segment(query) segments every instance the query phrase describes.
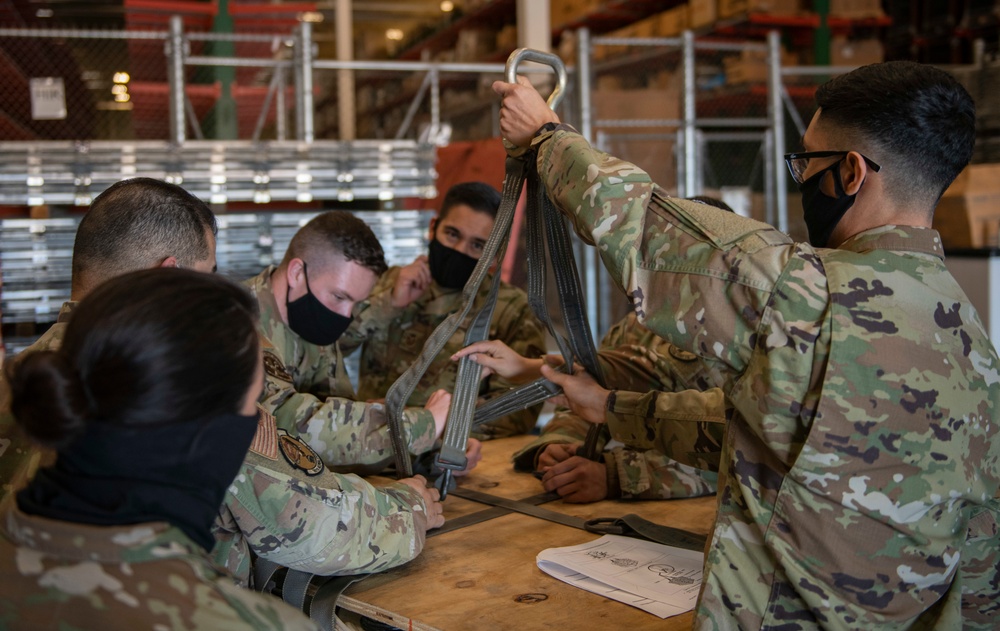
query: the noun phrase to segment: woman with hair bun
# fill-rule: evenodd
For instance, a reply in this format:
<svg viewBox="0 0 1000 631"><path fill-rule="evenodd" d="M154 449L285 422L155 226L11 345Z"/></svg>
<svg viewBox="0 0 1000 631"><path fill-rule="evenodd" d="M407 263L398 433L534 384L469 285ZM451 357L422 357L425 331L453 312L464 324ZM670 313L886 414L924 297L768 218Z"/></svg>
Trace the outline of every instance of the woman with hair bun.
<svg viewBox="0 0 1000 631"><path fill-rule="evenodd" d="M60 350L29 353L13 362L8 371L11 409L25 433L37 442L58 450L55 465L40 470L27 487L0 505L0 620L7 629L80 628L121 629L315 629L304 616L275 599L243 590L206 555L214 544L211 528L227 489L243 461L257 428L257 401L263 376L256 326L256 303L243 289L213 275L175 269L153 269L120 276L99 286L80 303L69 323Z"/></svg>

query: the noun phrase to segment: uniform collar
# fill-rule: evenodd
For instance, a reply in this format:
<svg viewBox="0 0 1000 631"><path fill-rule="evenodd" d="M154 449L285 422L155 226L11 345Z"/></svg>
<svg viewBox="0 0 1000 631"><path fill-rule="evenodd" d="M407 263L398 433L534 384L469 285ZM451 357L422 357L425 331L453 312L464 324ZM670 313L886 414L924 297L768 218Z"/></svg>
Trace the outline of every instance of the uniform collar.
<svg viewBox="0 0 1000 631"><path fill-rule="evenodd" d="M886 225L865 231L851 237L843 243L837 249L862 253L878 250L921 253L931 255L943 260L944 253L939 232L933 229L921 227Z"/></svg>
<svg viewBox="0 0 1000 631"><path fill-rule="evenodd" d="M80 561L95 561L99 563L133 563L194 555L203 555L202 549L178 529L165 522L159 522L122 526L98 526L50 519L23 513L17 506L14 495L10 493L0 506L0 531L17 546L62 559Z"/></svg>
<svg viewBox="0 0 1000 631"><path fill-rule="evenodd" d="M63 303L57 318L57 323L67 323L69 320L72 313L80 302L71 300Z"/></svg>
<svg viewBox="0 0 1000 631"><path fill-rule="evenodd" d="M273 294L273 289L271 278L276 269L273 265L268 267L260 274L251 280L250 286L258 301L260 312L260 325L266 337L272 340L278 330L284 333L293 334L291 330L282 322L276 299Z"/></svg>

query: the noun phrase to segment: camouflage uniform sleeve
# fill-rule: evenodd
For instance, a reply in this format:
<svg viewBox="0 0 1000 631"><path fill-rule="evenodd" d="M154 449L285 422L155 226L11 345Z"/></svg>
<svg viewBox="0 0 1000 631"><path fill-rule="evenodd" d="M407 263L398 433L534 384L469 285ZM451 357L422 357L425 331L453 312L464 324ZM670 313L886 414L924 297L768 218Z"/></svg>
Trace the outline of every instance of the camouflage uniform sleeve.
<svg viewBox="0 0 1000 631"><path fill-rule="evenodd" d="M717 388L706 391L687 390L675 393L652 391L644 393L613 391L609 397L605 417L612 436L634 449L652 449L681 464L705 470L718 471L723 435L729 412L723 392Z"/></svg>
<svg viewBox="0 0 1000 631"><path fill-rule="evenodd" d="M545 354L545 335L542 324L536 319L523 292L512 287L506 287L507 291L502 291L497 303L498 311L494 316L497 338L521 355L530 358L536 358ZM477 428L473 436L481 439L496 438L529 433L534 429L542 405L540 404L495 420ZM489 400L510 390L515 385L495 377L488 378L488 390L482 395L481 400Z"/></svg>
<svg viewBox="0 0 1000 631"><path fill-rule="evenodd" d="M242 468L226 496L225 508L249 549L258 556L287 567L321 575L330 575L377 572L403 564L415 558L423 548L427 526L426 509L423 500L416 491L399 482L379 489L353 475L343 475L326 471L317 476L293 475L250 460ZM216 558L219 562L245 564L240 555L217 549ZM248 576L248 567L229 567L236 576Z"/></svg>
<svg viewBox="0 0 1000 631"><path fill-rule="evenodd" d="M392 456L393 452L384 405L376 403L370 404L340 397L318 398L310 394L296 392L293 383L267 373L260 405L277 419L278 427L299 435L316 451L328 466L337 467L386 463ZM436 429L431 412L421 408L407 408L404 412L404 426L407 434L406 439L414 455L426 452L434 446Z"/></svg>
<svg viewBox="0 0 1000 631"><path fill-rule="evenodd" d="M535 138L538 168L550 199L570 218L580 238L596 246L610 275L632 302L639 321L661 337L705 360L718 361L726 367L726 381L729 386L745 371L754 347L752 340L782 264L780 259L788 256L789 248L770 248L760 255L774 257L775 261L757 260L754 255L772 245L791 243L789 239L766 224L733 215L702 204L669 198L639 167L595 150L577 133L558 129ZM742 257L754 259L754 263L734 259Z"/></svg>
<svg viewBox="0 0 1000 631"><path fill-rule="evenodd" d="M653 500L703 496L715 493L718 474L679 463L656 450L639 450L626 447L619 447L604 453L605 464L607 471L609 498Z"/></svg>

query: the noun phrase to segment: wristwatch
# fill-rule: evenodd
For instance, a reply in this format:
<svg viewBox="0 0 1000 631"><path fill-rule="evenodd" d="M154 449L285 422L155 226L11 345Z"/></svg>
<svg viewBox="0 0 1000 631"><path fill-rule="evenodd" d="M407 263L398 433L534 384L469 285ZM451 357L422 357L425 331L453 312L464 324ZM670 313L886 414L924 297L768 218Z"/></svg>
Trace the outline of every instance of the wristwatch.
<svg viewBox="0 0 1000 631"><path fill-rule="evenodd" d="M551 122L551 121L546 123L539 128L534 135L536 138L542 134L554 131L559 127L559 123Z"/></svg>

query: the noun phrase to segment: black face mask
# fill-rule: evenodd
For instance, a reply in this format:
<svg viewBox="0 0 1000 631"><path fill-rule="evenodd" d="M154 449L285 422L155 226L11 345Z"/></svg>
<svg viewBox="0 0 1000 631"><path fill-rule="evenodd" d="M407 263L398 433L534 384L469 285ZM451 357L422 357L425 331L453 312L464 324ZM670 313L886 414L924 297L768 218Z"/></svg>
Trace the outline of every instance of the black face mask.
<svg viewBox="0 0 1000 631"><path fill-rule="evenodd" d="M211 418L150 427L124 427L92 422L81 436L59 452L54 467L40 469L30 484L16 496L18 505L25 513L66 521L102 525L123 525L165 521L181 529L194 541L206 549L211 549L215 542L211 527L226 493L244 460L257 428L258 416L230 413Z"/></svg>
<svg viewBox="0 0 1000 631"><path fill-rule="evenodd" d="M839 170L840 160L838 162L820 171L801 183L799 187L802 194L803 214L808 233L809 241L814 247L823 248L827 247L832 233L839 222L855 202L856 195L847 195L844 190ZM822 192L820 188L823 176L831 170L836 197L831 197Z"/></svg>
<svg viewBox="0 0 1000 631"><path fill-rule="evenodd" d="M428 262L432 278L442 287L448 289L462 289L470 278L479 260L441 244L436 238L430 242Z"/></svg>
<svg viewBox="0 0 1000 631"><path fill-rule="evenodd" d="M352 318L341 315L327 308L311 291L308 280L306 267L303 263L303 272L307 290L306 294L292 302L288 302L288 292L286 292L286 305L288 324L292 331L308 342L320 346L326 346L335 342L346 330L352 322Z"/></svg>

